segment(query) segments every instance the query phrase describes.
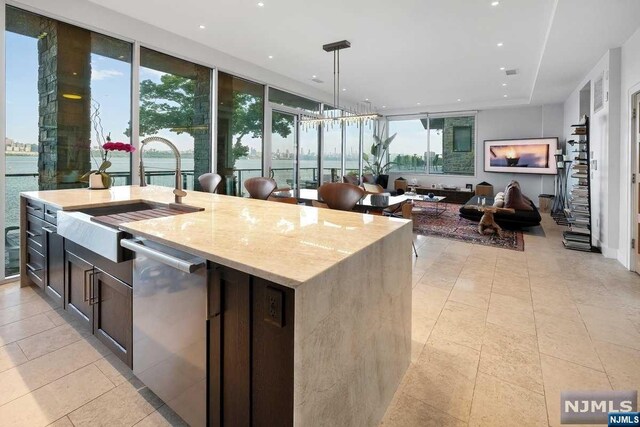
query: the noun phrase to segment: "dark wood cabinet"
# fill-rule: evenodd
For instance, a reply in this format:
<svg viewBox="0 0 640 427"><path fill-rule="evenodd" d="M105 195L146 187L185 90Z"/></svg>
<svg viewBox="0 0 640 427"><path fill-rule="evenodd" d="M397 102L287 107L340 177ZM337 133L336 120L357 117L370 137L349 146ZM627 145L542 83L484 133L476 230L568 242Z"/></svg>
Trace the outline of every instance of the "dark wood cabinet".
<svg viewBox="0 0 640 427"><path fill-rule="evenodd" d="M93 276L92 291L90 297L90 303L93 308L93 334L115 354L129 366L132 367L132 288L120 280L101 270L96 268Z"/></svg>
<svg viewBox="0 0 640 427"><path fill-rule="evenodd" d="M133 326L132 313L133 298L131 285L120 279L131 278L132 261L113 263L90 251L71 242L66 242L65 259L65 306L67 310L82 320L97 338L130 367L133 363L132 346L132 330Z"/></svg>
<svg viewBox="0 0 640 427"><path fill-rule="evenodd" d="M293 426L293 372L294 290L249 275L226 267L213 265L210 269L208 300L209 422L209 426Z"/></svg>
<svg viewBox="0 0 640 427"><path fill-rule="evenodd" d="M55 226L43 226L44 238L44 256L45 260L44 267L44 291L60 306L64 306L64 289L65 285L64 280L64 238L57 234L57 230Z"/></svg>
<svg viewBox="0 0 640 427"><path fill-rule="evenodd" d="M91 328L93 324L93 309L90 303L90 296L92 280L95 273L93 265L66 249L65 258L65 306L67 310L78 318L84 323Z"/></svg>

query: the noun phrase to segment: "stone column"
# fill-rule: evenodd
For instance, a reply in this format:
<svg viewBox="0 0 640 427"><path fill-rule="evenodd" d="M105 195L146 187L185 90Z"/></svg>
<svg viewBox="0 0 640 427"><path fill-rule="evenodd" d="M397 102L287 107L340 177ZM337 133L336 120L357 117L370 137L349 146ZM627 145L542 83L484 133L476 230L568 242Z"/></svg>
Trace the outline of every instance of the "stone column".
<svg viewBox="0 0 640 427"><path fill-rule="evenodd" d="M196 71L194 95L193 137L194 139L194 188L199 191L201 188L197 178L201 175L211 171L211 152L212 148L211 135L211 125L210 121L211 111L211 99L210 95L211 87L211 70L205 67L198 66Z"/></svg>
<svg viewBox="0 0 640 427"><path fill-rule="evenodd" d="M38 43L39 69L38 91L39 95L39 188L43 190L80 187L86 185L79 182L79 177L91 168L90 150L91 66L91 33L86 30L63 23L43 19L41 36Z"/></svg>

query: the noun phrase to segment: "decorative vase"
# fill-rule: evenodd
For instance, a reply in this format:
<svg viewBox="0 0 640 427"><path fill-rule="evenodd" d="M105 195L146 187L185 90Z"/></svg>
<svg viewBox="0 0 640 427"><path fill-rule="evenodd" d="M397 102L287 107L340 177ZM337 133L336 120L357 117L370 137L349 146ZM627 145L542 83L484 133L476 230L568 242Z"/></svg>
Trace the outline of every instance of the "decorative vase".
<svg viewBox="0 0 640 427"><path fill-rule="evenodd" d="M109 177L107 186L103 181L103 176L99 173L94 173L90 175L89 176L89 188L92 189L108 189L110 186L111 181L110 177Z"/></svg>

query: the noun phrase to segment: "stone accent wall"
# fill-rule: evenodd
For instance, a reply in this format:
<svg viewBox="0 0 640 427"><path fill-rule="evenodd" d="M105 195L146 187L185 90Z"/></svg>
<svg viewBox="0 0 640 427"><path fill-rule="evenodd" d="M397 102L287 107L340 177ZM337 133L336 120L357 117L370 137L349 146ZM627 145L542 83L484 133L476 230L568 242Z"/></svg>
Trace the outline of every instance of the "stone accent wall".
<svg viewBox="0 0 640 427"><path fill-rule="evenodd" d="M91 168L90 139L91 66L90 62L91 48L91 35L89 31L63 23L42 19L42 35L38 43L39 71L38 91L39 95L39 186L40 190L82 187L87 185L79 182L79 177ZM64 98L64 94L77 95L80 99Z"/></svg>
<svg viewBox="0 0 640 427"><path fill-rule="evenodd" d="M467 175L473 175L475 166L475 119L472 115L467 117L448 117L444 119L443 142L443 174L447 174L456 175L460 174ZM458 152L454 151L453 142L453 129L458 126L470 126L472 138L471 150L468 152Z"/></svg>
<svg viewBox="0 0 640 427"><path fill-rule="evenodd" d="M211 137L211 125L210 121L211 111L211 101L210 97L211 85L211 72L208 68L197 66L196 76L194 100L194 110L193 125L195 129L193 133L194 143L194 186L196 190L200 190L201 188L197 178L201 175L211 171L211 152L212 148Z"/></svg>

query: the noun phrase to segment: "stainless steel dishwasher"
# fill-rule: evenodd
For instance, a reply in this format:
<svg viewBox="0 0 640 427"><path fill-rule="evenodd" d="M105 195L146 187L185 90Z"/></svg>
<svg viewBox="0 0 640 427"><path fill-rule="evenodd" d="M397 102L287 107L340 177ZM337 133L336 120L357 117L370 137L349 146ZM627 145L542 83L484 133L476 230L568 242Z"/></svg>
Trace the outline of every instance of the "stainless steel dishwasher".
<svg viewBox="0 0 640 427"><path fill-rule="evenodd" d="M206 426L206 346L207 284L206 263L204 259L143 239L122 239L121 245L135 253L133 268L133 372L141 381L191 426Z"/></svg>

